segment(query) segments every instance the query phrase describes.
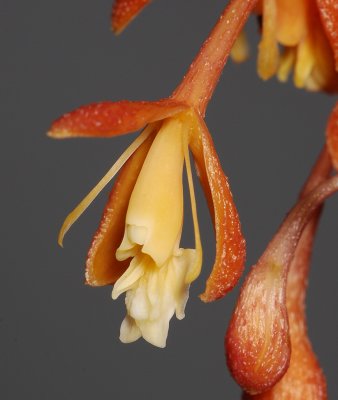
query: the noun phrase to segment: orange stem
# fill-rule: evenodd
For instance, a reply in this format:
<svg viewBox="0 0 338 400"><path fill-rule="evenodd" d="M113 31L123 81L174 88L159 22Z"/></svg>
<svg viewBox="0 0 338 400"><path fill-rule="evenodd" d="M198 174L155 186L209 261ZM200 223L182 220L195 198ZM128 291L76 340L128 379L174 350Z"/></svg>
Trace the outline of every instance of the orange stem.
<svg viewBox="0 0 338 400"><path fill-rule="evenodd" d="M174 92L172 96L173 99L185 102L192 106L204 117L207 105L214 91L233 45L248 17L251 11L256 4L258 0L231 0L229 5L227 5L214 28L204 43L199 53L191 65L182 82Z"/></svg>

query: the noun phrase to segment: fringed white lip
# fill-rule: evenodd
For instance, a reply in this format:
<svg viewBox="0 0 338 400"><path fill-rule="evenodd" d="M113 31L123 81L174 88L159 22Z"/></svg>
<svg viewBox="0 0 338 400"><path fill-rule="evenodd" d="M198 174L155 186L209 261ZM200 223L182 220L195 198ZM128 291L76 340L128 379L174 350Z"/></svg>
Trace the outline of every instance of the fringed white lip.
<svg viewBox="0 0 338 400"><path fill-rule="evenodd" d="M173 253L174 248L181 233L183 221L183 186L182 177L184 161L183 140L183 123L177 118L170 118L163 123L150 148L141 170L130 198L126 218L125 234L122 242L116 253L117 259L126 259L126 252L130 253L135 245L142 245L142 252L151 256L158 266L163 265Z"/></svg>
<svg viewBox="0 0 338 400"><path fill-rule="evenodd" d="M195 250L189 249L179 249L179 255L173 257L164 265L159 268L149 256L140 254L133 259L127 271L119 279L115 284L112 295L114 299L124 292L126 292L126 301L127 314L121 325L120 334L120 340L125 343L129 343L137 340L142 336L145 340L154 345L161 348L165 347L168 334L170 320L175 313L178 319L184 319L185 306L189 296L189 284L186 283L186 275L195 256Z"/></svg>

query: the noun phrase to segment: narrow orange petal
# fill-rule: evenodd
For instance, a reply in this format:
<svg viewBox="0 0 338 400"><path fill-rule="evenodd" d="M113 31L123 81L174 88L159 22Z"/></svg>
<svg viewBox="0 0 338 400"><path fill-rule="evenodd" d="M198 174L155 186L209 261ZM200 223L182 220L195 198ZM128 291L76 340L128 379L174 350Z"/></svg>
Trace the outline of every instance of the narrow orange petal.
<svg viewBox="0 0 338 400"><path fill-rule="evenodd" d="M136 131L144 127L146 124L166 118L182 111L188 107L185 104L171 100L163 100L153 102L137 101L101 102L83 106L71 112L64 115L53 123L48 134L50 137L58 139L80 137L111 137L117 135L125 134Z"/></svg>
<svg viewBox="0 0 338 400"><path fill-rule="evenodd" d="M330 116L327 128L326 135L326 139L328 148L332 161L334 168L338 170L338 102L336 102L335 106Z"/></svg>
<svg viewBox="0 0 338 400"><path fill-rule="evenodd" d="M221 298L235 286L243 272L246 252L245 249L245 241L242 234L238 213L234 203L228 180L222 169L209 132L203 120L198 121L200 125L199 134L194 136L190 145L195 161L202 186L208 201L210 212L213 218L216 238L216 255L214 265L211 273L207 281L205 292L199 296L205 302L210 302Z"/></svg>
<svg viewBox="0 0 338 400"><path fill-rule="evenodd" d="M121 170L117 179L114 184L113 188L106 206L98 229L94 236L88 255L86 263L86 283L92 286L100 286L112 284L121 276L128 266L130 260L126 260L121 262L116 259L115 253L122 240L125 226L125 219L127 211L129 199L144 161L154 137L152 134L136 151L129 159Z"/></svg>
<svg viewBox="0 0 338 400"><path fill-rule="evenodd" d="M322 21L328 38L330 42L334 56L336 67L337 72L338 70L338 13L337 0L317 0L317 3Z"/></svg>
<svg viewBox="0 0 338 400"><path fill-rule="evenodd" d="M126 27L142 10L146 6L150 3L150 0L116 0L113 6L112 15L112 28L115 33L119 33L123 31Z"/></svg>

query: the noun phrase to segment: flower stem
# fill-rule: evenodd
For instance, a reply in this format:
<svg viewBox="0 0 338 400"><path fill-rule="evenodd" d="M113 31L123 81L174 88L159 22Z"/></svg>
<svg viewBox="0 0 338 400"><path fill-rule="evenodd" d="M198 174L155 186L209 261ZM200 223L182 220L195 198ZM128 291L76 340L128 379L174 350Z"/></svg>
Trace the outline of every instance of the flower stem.
<svg viewBox="0 0 338 400"><path fill-rule="evenodd" d="M196 109L202 116L204 116L207 105L214 91L233 45L247 19L257 0L231 0L229 5L227 5L214 28L202 46L200 51L190 67L182 82L174 92L172 96L173 99L186 102Z"/></svg>
<svg viewBox="0 0 338 400"><path fill-rule="evenodd" d="M331 177L320 184L313 190L309 192L309 187L313 187L313 183L323 175L326 168L327 159L325 159L326 155L322 154L323 157L316 166L320 169L315 168L312 175L307 182L307 184L303 190L301 198L288 215L278 232L272 240L264 254L259 261L264 264L267 260L273 261L284 267L284 272L286 275L289 264L291 261L300 236L304 228L315 210L319 208L326 199L338 190L338 175Z"/></svg>

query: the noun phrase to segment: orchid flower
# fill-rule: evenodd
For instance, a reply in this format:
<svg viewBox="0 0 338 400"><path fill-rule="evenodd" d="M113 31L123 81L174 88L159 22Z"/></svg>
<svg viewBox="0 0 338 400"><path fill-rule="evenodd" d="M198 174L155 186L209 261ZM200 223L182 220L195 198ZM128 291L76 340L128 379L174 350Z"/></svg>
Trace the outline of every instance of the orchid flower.
<svg viewBox="0 0 338 400"><path fill-rule="evenodd" d="M262 79L266 80L276 74L280 81L285 82L293 68L294 72L294 83L296 87L314 91L323 90L335 93L338 89L338 75L335 63L337 59L337 9L335 0L261 0L257 7L258 14L262 16L262 37L259 45L258 60L258 73ZM283 52L280 56L279 45L283 46Z"/></svg>
<svg viewBox="0 0 338 400"><path fill-rule="evenodd" d="M234 41L255 4L255 0L232 0L201 49L180 85L168 99L152 102L105 102L82 107L62 117L53 123L48 135L55 138L92 137L110 137L135 131L147 126L96 186L66 218L59 235L59 242L61 246L65 233L115 175L119 172L104 212L101 222L90 247L86 264L86 283L93 286L114 284L112 295L114 300L125 291L127 315L121 325L120 338L122 342L132 342L141 337L158 347L165 347L168 332L169 322L175 312L178 319L183 318L190 284L199 276L202 262L202 254L189 152L191 150L213 219L216 237L216 259L204 293L200 296L203 301L208 302L221 298L236 284L243 270L245 255L245 244L241 231L239 219L227 179L222 170L210 135L203 119L207 104L215 88ZM183 222L183 195L182 172L185 164L187 173L195 235L195 249L182 249L180 245Z"/></svg>

